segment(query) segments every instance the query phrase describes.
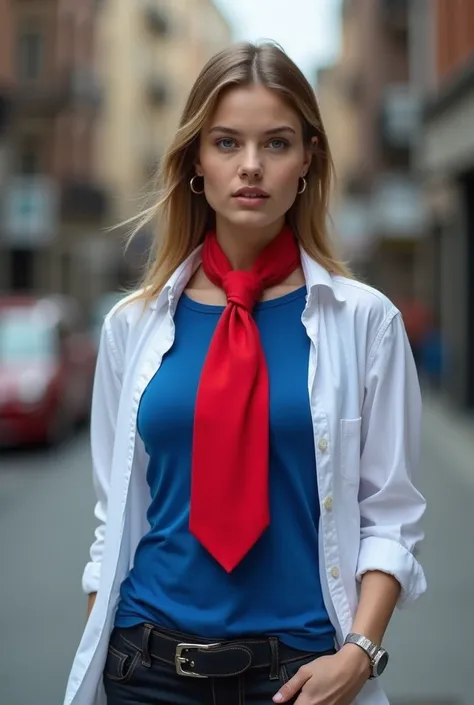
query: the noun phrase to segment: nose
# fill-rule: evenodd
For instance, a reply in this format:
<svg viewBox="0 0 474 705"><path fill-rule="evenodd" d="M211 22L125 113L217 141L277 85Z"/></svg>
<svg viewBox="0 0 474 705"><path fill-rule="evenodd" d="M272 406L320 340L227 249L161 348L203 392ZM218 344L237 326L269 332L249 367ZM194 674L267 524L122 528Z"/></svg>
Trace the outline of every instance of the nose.
<svg viewBox="0 0 474 705"><path fill-rule="evenodd" d="M238 171L240 179L257 180L262 179L263 169L262 165L257 149L249 147L242 154L242 160Z"/></svg>

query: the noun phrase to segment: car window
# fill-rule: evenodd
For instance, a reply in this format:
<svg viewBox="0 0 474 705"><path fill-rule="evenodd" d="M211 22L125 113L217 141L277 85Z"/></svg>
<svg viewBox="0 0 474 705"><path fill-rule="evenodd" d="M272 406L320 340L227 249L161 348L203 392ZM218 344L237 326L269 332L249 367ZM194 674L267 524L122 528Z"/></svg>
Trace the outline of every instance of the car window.
<svg viewBox="0 0 474 705"><path fill-rule="evenodd" d="M20 362L28 360L48 359L56 354L57 344L52 328L31 312L15 311L0 314L0 362Z"/></svg>

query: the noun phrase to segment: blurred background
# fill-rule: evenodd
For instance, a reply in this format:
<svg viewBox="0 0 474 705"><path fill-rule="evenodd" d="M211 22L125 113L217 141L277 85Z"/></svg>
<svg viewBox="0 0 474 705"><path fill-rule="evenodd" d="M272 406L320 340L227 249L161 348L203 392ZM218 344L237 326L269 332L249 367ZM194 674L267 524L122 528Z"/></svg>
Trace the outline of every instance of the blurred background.
<svg viewBox="0 0 474 705"><path fill-rule="evenodd" d="M419 484L429 503L420 555L428 577L429 592L413 609L395 614L386 639L393 658L384 681L392 705L474 705L472 635L474 628L474 365L474 0L137 0L0 0L0 705L61 705L68 671L84 624L86 603L79 584L94 529L91 466L87 428L98 335L104 314L140 274L153 230L143 228L126 254L123 248L127 227L110 228L137 214L153 188L153 174L175 128L188 91L206 59L235 39L275 38L295 59L315 88L333 152L337 176L331 204L331 229L358 277L384 291L401 309L420 374L425 404L422 465Z"/></svg>

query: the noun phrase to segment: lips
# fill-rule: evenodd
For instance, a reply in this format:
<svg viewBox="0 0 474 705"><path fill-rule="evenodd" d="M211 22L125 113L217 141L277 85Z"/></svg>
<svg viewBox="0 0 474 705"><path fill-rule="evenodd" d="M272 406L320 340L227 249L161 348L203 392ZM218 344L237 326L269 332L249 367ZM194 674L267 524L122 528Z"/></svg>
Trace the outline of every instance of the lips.
<svg viewBox="0 0 474 705"><path fill-rule="evenodd" d="M246 187L240 189L232 195L235 197L239 198L268 198L269 194L263 190L258 188L250 188Z"/></svg>

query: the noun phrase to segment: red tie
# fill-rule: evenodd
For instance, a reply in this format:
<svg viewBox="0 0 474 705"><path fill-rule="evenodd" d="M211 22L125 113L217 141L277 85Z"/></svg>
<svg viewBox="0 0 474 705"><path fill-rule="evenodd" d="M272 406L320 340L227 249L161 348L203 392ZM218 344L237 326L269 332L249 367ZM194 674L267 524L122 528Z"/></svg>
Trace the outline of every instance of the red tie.
<svg viewBox="0 0 474 705"><path fill-rule="evenodd" d="M269 389L267 365L252 311L263 290L279 283L289 276L300 264L299 248L291 230L286 227L261 253L250 271L233 271L213 232L206 234L202 253L204 272L211 281L226 292L227 304L216 327L203 367L196 400L193 441L190 531L227 572L231 572L249 551L269 524L269 491L268 468L269 442Z"/></svg>

